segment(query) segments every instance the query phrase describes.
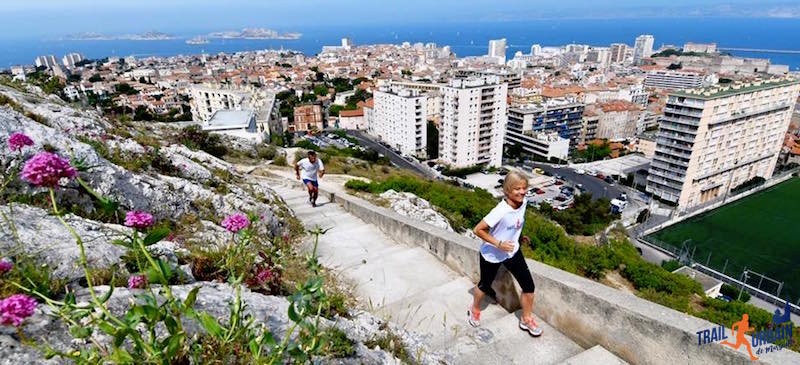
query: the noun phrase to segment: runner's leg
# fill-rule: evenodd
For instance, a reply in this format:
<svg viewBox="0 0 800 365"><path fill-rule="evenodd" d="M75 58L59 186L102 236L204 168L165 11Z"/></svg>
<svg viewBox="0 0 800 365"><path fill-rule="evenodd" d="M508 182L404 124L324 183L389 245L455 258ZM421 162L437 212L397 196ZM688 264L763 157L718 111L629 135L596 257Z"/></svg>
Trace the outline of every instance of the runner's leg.
<svg viewBox="0 0 800 365"><path fill-rule="evenodd" d="M513 257L503 262L503 264L511 273L519 284L522 290L522 294L520 298L522 307L522 319L525 321L532 317L532 309L534 301L534 296L535 286L531 274L522 254L521 250L518 250Z"/></svg>
<svg viewBox="0 0 800 365"><path fill-rule="evenodd" d="M493 298L496 298L496 294L491 286L495 278L501 264L499 263L491 263L485 260L482 255L479 254L480 280L477 286L475 287L473 295L473 310L480 310L480 304L485 295L488 295Z"/></svg>

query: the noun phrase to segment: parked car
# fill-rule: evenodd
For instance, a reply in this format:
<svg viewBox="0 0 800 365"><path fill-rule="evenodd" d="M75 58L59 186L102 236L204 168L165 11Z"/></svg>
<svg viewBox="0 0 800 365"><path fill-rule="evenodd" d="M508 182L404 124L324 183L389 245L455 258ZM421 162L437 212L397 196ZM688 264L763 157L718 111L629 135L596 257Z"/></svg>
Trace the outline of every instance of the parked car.
<svg viewBox="0 0 800 365"><path fill-rule="evenodd" d="M615 182L613 178L610 176L606 176L604 179L605 182L613 186Z"/></svg>
<svg viewBox="0 0 800 365"><path fill-rule="evenodd" d="M534 168L533 171L534 173L542 175L543 173L544 175L544 171L540 168L536 167L538 168Z"/></svg>
<svg viewBox="0 0 800 365"><path fill-rule="evenodd" d="M584 191L584 188L582 184L579 183L575 185L576 189L578 189L580 191Z"/></svg>
<svg viewBox="0 0 800 365"><path fill-rule="evenodd" d="M504 168L502 168L498 170L498 174L502 176L507 175L509 171L506 169Z"/></svg>
<svg viewBox="0 0 800 365"><path fill-rule="evenodd" d="M588 175L595 176L598 174L596 170L588 170L587 173Z"/></svg>
<svg viewBox="0 0 800 365"><path fill-rule="evenodd" d="M602 174L602 173L598 173L595 175L594 176L602 180L605 180L605 175Z"/></svg>
<svg viewBox="0 0 800 365"><path fill-rule="evenodd" d="M536 190L536 194L540 195L545 194L545 191L541 189L537 188Z"/></svg>
<svg viewBox="0 0 800 365"><path fill-rule="evenodd" d="M586 173L587 172L583 169L577 169L574 171L578 174L581 174L582 175Z"/></svg>
<svg viewBox="0 0 800 365"><path fill-rule="evenodd" d="M567 197L563 195L560 195L554 198L556 201L563 202L569 199Z"/></svg>
<svg viewBox="0 0 800 365"><path fill-rule="evenodd" d="M625 193L621 193L618 199L623 201L627 201L627 194Z"/></svg>

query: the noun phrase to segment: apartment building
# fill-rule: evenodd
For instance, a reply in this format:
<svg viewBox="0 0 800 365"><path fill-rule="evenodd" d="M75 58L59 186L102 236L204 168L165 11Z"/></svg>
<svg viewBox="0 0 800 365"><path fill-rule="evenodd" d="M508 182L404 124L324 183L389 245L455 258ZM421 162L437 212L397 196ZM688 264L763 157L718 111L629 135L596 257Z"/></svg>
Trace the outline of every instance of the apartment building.
<svg viewBox="0 0 800 365"><path fill-rule="evenodd" d="M592 113L598 117L596 128L593 138L606 139L614 141L619 141L631 138L637 134L638 128L637 128L645 114L640 106L624 100L616 100L587 106L587 113L590 108Z"/></svg>
<svg viewBox="0 0 800 365"><path fill-rule="evenodd" d="M78 53L70 53L62 57L62 63L66 68L71 69L75 68L75 65L81 61L83 61L85 58L82 54Z"/></svg>
<svg viewBox="0 0 800 365"><path fill-rule="evenodd" d="M488 52L488 57L492 58L497 61L497 64L504 65L506 61L506 40L504 37L503 39L491 40L489 41Z"/></svg>
<svg viewBox="0 0 800 365"><path fill-rule="evenodd" d="M633 53L633 64L640 64L643 58L651 56L653 52L654 38L652 35L641 35L636 38Z"/></svg>
<svg viewBox="0 0 800 365"><path fill-rule="evenodd" d="M507 85L500 82L499 76L485 76L462 79L452 79L449 84L441 89L444 107L440 129L440 160L457 168L473 166L479 164L487 164L491 166L500 166L502 161L503 143L507 120L506 107Z"/></svg>
<svg viewBox="0 0 800 365"><path fill-rule="evenodd" d="M645 87L648 87L662 89L670 89L677 90L681 89L698 88L702 86L705 78L704 75L696 72L686 71L658 70L648 71L643 83Z"/></svg>
<svg viewBox="0 0 800 365"><path fill-rule="evenodd" d="M293 120L289 122L289 132L297 132L320 131L324 129L324 127L321 104L308 104L306 105L299 105L294 108L294 116Z"/></svg>
<svg viewBox="0 0 800 365"><path fill-rule="evenodd" d="M375 137L400 151L404 155L415 155L423 158L427 156L426 150L427 138L427 121L426 114L428 102L427 96L417 90L396 87L382 86L373 93L374 107L374 113L373 124L369 130Z"/></svg>
<svg viewBox="0 0 800 365"><path fill-rule="evenodd" d="M610 63L621 63L625 61L628 46L623 43L612 43L610 49Z"/></svg>
<svg viewBox="0 0 800 365"><path fill-rule="evenodd" d="M772 176L800 87L800 82L785 78L781 78L675 92L669 94L663 116L660 122L655 152L649 172L647 190L662 199L676 203L683 210L711 201L724 198L731 189L757 176L768 179Z"/></svg>
<svg viewBox="0 0 800 365"><path fill-rule="evenodd" d="M583 123L584 104L564 99L549 99L545 103L516 105L508 109L509 126L506 133L516 134L517 138L522 138L522 134L554 133L569 141L569 148L573 149L579 144Z"/></svg>
<svg viewBox="0 0 800 365"><path fill-rule="evenodd" d="M218 110L254 110L257 128L259 132L281 134L284 130L280 122L279 110L274 93L249 87L234 87L222 85L210 84L206 85L192 85L189 89L190 103L193 120L200 122L208 122Z"/></svg>
<svg viewBox="0 0 800 365"><path fill-rule="evenodd" d="M48 69L52 69L58 66L57 60L56 59L54 55L45 55L43 56L39 56L35 59L35 63L34 61L36 67L45 67Z"/></svg>

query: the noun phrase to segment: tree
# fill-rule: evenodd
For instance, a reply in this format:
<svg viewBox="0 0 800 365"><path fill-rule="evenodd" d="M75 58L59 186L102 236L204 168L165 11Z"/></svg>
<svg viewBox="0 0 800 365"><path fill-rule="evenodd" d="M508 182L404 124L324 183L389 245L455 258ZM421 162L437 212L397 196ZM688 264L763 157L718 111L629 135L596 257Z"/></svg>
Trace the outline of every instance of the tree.
<svg viewBox="0 0 800 365"><path fill-rule="evenodd" d="M99 82L103 81L103 78L98 74L93 74L88 80L88 81L93 82Z"/></svg>
<svg viewBox="0 0 800 365"><path fill-rule="evenodd" d="M313 94L307 93L305 93L302 95L301 102L305 103L309 102L313 102L317 100L317 96Z"/></svg>
<svg viewBox="0 0 800 365"><path fill-rule="evenodd" d="M313 91L315 92L313 93L319 96L325 96L328 94L328 90L327 86L321 84L315 86Z"/></svg>
<svg viewBox="0 0 800 365"><path fill-rule="evenodd" d="M522 155L523 151L523 147L517 142L514 143L509 145L508 144L505 150L507 159L508 158L517 158L521 161L523 160L523 156Z"/></svg>
<svg viewBox="0 0 800 365"><path fill-rule="evenodd" d="M439 132L435 125L433 121L429 120L427 123L427 151L428 159L434 159L438 158L439 154Z"/></svg>
<svg viewBox="0 0 800 365"><path fill-rule="evenodd" d="M345 107L340 105L334 105L336 104L332 105L331 105L329 109L329 115L332 116L338 116L341 110L344 110Z"/></svg>
<svg viewBox="0 0 800 365"><path fill-rule="evenodd" d="M134 95L138 94L138 91L127 83L121 83L116 85L115 86L115 91L120 94L130 95Z"/></svg>
<svg viewBox="0 0 800 365"><path fill-rule="evenodd" d="M680 63L673 63L668 66L667 67L668 70L677 70L682 68L682 64Z"/></svg>

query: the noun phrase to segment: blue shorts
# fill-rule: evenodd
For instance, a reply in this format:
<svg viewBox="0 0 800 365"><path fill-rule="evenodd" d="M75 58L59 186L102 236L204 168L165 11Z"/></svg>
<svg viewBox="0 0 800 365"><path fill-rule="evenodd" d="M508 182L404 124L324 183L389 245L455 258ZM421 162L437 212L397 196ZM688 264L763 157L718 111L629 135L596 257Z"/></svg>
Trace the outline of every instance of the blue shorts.
<svg viewBox="0 0 800 365"><path fill-rule="evenodd" d="M304 179L302 180L305 185L309 185L307 184L310 183L315 187L318 187L318 181L316 180L306 179Z"/></svg>

